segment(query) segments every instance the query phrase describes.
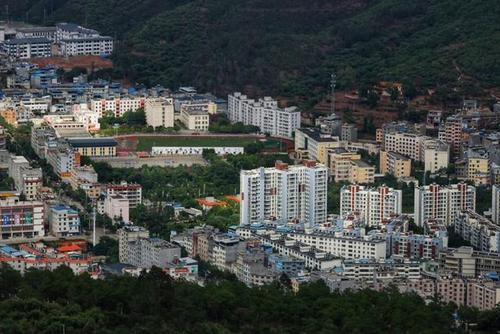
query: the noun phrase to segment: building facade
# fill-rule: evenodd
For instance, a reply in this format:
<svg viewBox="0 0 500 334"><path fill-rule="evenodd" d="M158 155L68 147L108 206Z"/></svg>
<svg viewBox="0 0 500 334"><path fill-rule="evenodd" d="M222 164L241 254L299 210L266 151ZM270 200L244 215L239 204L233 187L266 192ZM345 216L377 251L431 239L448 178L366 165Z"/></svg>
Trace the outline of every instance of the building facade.
<svg viewBox="0 0 500 334"><path fill-rule="evenodd" d="M446 226L453 224L459 213L464 210L475 210L475 188L464 183L454 184L455 185L441 186L436 184L432 184L428 186L415 187L414 206L414 217L416 225L423 226L424 220L433 219L438 219L444 222Z"/></svg>
<svg viewBox="0 0 500 334"><path fill-rule="evenodd" d="M293 134L296 129L300 127L301 119L300 111L295 107L279 108L277 101L269 97L265 97L256 101L248 98L239 92L228 95L228 114L229 118L232 123L241 122L246 125L253 125L259 127L261 133L266 133L273 136L289 138L293 138Z"/></svg>
<svg viewBox="0 0 500 334"><path fill-rule="evenodd" d="M350 214L354 214L359 215L367 226L377 226L389 221L392 218L399 216L402 212L402 191L384 186L376 188L369 188L357 185L343 186L340 192L340 216L345 217Z"/></svg>
<svg viewBox="0 0 500 334"><path fill-rule="evenodd" d="M306 161L302 166L289 166L283 163L277 162L274 168L262 168L251 170L242 170L240 174L241 203L240 212L240 224L245 225L266 220L285 222L291 221L302 222L309 226L326 221L327 182L328 178L327 168L313 161Z"/></svg>

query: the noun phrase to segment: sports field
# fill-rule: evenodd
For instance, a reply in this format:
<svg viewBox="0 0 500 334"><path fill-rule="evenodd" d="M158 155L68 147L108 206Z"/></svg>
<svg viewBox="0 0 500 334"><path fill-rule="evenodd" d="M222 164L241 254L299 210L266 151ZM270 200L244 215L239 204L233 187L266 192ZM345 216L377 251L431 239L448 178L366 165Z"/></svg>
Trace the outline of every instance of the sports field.
<svg viewBox="0 0 500 334"><path fill-rule="evenodd" d="M243 147L249 144L255 143L257 140L256 138L234 137L197 137L194 136L190 137L138 137L137 151L150 151L153 146L174 146L183 147L187 146L196 147ZM269 141L271 145L273 141ZM275 144L279 144L277 141Z"/></svg>

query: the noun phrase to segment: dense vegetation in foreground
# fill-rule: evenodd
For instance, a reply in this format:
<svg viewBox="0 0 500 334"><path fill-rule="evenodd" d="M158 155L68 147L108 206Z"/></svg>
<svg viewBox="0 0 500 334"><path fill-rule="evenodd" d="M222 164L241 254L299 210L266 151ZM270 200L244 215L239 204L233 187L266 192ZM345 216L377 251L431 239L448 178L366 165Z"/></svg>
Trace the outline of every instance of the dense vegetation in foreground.
<svg viewBox="0 0 500 334"><path fill-rule="evenodd" d="M393 291L382 293L367 290L355 293L331 294L321 282L305 286L296 296L283 285L277 284L258 289L251 289L229 278L208 283L206 287L172 281L158 269L137 279L128 277L94 280L86 275L74 277L69 269L61 268L53 272L32 271L21 277L19 273L5 268L0 270L0 332L5 333L77 333L449 333L454 332L452 316L454 307L432 303L426 306L424 301L415 295L402 295ZM489 329L500 328L498 312L481 313L477 318L479 329Z"/></svg>
<svg viewBox="0 0 500 334"><path fill-rule="evenodd" d="M87 25L119 39L115 56L116 75L152 85L159 83L171 87L189 84L221 94L230 91L245 89L249 92L313 97L322 96L328 89L329 74L333 71L337 71L340 86L347 87L366 82L384 80L411 81L418 87L449 85L473 85L478 81L487 85L499 85L500 27L497 23L500 9L496 0L308 0L142 0L133 2L121 0L3 0L4 5L8 3L9 17L41 24L51 24L62 21L72 21ZM0 6L0 17L5 18L7 6Z"/></svg>

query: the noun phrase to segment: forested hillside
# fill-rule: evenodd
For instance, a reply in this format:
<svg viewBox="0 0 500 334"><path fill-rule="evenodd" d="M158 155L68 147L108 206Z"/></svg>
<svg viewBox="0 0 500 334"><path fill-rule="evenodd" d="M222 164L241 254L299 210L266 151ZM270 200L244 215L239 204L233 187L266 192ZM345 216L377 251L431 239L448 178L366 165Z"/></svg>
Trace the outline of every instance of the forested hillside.
<svg viewBox="0 0 500 334"><path fill-rule="evenodd" d="M330 294L327 287L321 283L304 286L296 295L277 283L268 287L251 289L229 278L203 287L193 284L172 281L158 269L137 279L128 277L95 280L86 275L74 276L69 268L60 268L54 271L30 271L23 277L16 271L9 269L0 269L0 333L7 333L284 333L443 333L462 332L455 328L452 316L454 307L435 304L426 305L422 299L415 295L401 295L396 292L381 293L367 290L355 293L348 292L344 295ZM479 313L471 310L461 310L460 316L468 321L475 321L477 329L494 332L500 328L499 310Z"/></svg>
<svg viewBox="0 0 500 334"><path fill-rule="evenodd" d="M322 95L328 88L329 75L333 70L338 74L340 87L356 86L362 83L382 80L413 81L417 87L434 87L440 85L458 86L478 82L485 86L500 86L500 23L500 5L494 0L205 0L3 0L10 4L8 17L27 20L34 23L49 24L59 21L75 21L97 29L121 40L115 56L116 74L130 79L148 84L158 83L173 87L184 84L191 84L221 94L233 90L294 96ZM0 6L0 17L6 18L6 6Z"/></svg>

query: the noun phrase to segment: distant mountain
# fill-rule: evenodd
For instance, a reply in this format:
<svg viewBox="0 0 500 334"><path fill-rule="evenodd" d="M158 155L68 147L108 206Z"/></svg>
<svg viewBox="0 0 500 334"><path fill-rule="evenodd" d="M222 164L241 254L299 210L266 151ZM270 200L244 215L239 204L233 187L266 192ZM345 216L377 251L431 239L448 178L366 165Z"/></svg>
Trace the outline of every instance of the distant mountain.
<svg viewBox="0 0 500 334"><path fill-rule="evenodd" d="M9 14L10 18L27 19L34 23L49 24L59 21L70 21L88 25L121 40L114 59L119 71L132 80L150 84L160 83L172 87L188 84L222 93L235 90L292 96L321 96L328 88L329 75L333 70L338 74L339 87L350 87L362 83L383 80L412 81L416 86L425 87L474 83L479 82L485 86L500 86L500 5L494 0L187 0L3 0L10 3ZM0 17L6 17L6 7L1 7Z"/></svg>

